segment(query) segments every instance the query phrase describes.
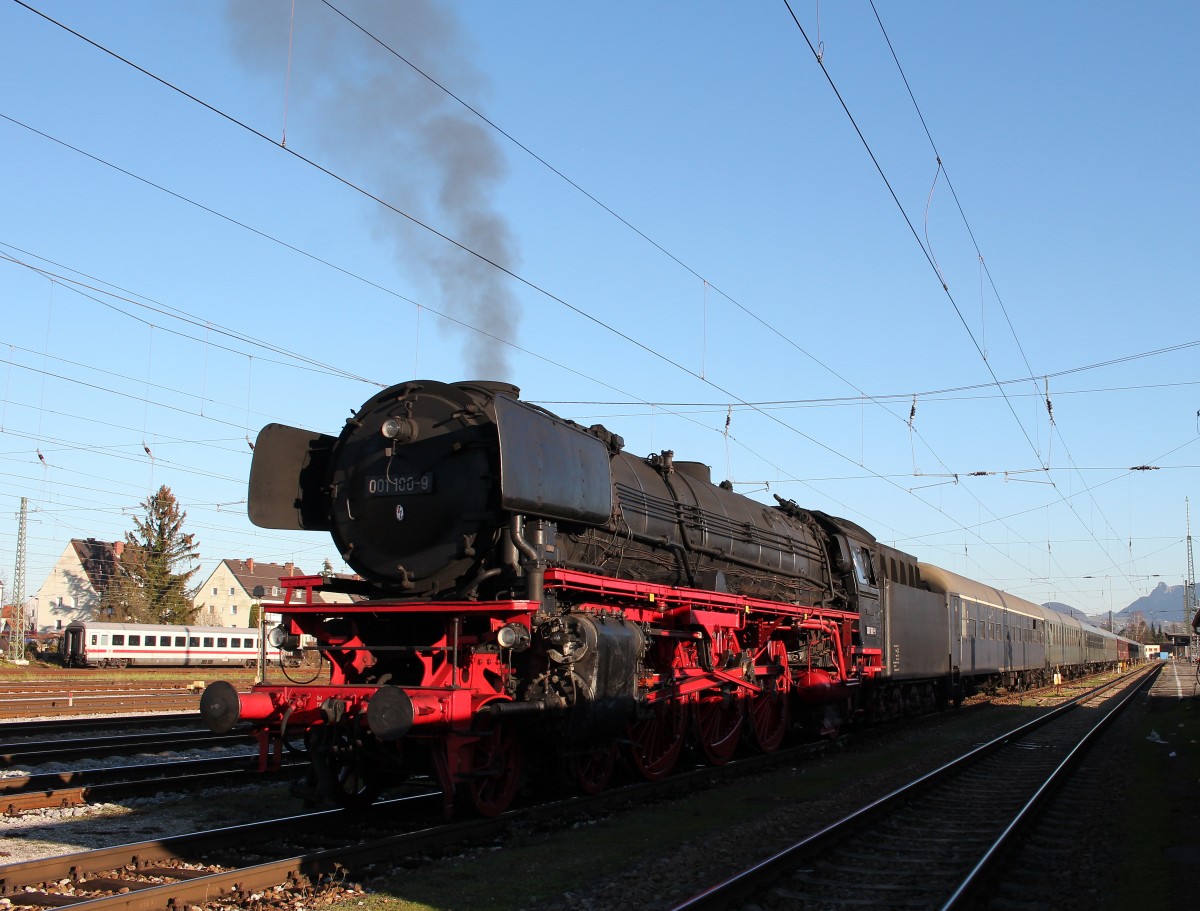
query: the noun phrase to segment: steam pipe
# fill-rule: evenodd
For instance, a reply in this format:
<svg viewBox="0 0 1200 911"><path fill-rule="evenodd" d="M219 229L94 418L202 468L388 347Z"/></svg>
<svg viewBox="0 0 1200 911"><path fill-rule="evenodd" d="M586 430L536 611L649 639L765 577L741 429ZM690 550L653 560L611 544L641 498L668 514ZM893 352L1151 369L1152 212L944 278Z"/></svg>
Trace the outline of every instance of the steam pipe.
<svg viewBox="0 0 1200 911"><path fill-rule="evenodd" d="M522 565L527 575L527 600L541 603L544 593L544 576L546 562L539 553L523 536L523 523L521 515L513 514L510 531L514 545L525 559ZM536 524L536 544L543 544L543 530L540 523Z"/></svg>

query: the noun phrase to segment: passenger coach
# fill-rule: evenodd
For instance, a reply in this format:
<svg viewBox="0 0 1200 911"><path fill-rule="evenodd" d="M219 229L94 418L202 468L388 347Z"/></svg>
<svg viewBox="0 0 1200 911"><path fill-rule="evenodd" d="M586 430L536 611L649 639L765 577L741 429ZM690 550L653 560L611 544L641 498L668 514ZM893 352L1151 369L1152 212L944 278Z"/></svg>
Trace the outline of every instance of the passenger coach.
<svg viewBox="0 0 1200 911"><path fill-rule="evenodd" d="M170 666L256 666L259 653L259 630L254 628L218 627L99 622L78 620L69 624L64 632L62 656L65 666L86 667ZM279 650L268 648L272 658L278 659Z"/></svg>
<svg viewBox="0 0 1200 911"><path fill-rule="evenodd" d="M1011 689L1050 684L1056 671L1072 677L1142 660L1140 644L1083 622L1078 618L1049 609L932 565L920 563L920 577L928 589L941 597L949 619L949 649L952 669L962 678L984 686L989 680Z"/></svg>

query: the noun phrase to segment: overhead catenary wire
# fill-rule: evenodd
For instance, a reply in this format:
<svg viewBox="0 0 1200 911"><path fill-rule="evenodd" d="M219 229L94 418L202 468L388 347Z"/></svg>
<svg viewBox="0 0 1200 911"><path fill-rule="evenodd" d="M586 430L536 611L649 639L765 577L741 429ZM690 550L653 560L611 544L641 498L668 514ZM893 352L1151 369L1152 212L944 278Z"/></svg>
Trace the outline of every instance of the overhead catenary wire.
<svg viewBox="0 0 1200 911"><path fill-rule="evenodd" d="M291 155L356 192L360 193L466 253L497 269L530 288L632 344L676 369L695 378L744 405L749 405L744 400L652 347L615 328L592 314L584 311L499 263L429 225L420 219L388 203L380 197L292 149L281 149ZM34 9L20 0L13 0L18 4L130 67L140 72L262 140L269 142L276 148L281 147L260 131L176 86L65 25ZM769 419L839 458L853 462L849 457L821 441L767 413ZM918 496L919 500L939 512L946 514L939 506ZM895 485L903 492L916 497L914 490ZM775 333L786 339L778 329L763 322ZM886 481L872 469L866 469ZM795 347L794 341L786 340Z"/></svg>
<svg viewBox="0 0 1200 911"><path fill-rule="evenodd" d="M610 214L612 215L640 236L669 257L692 274L703 281L705 290L708 288L711 283L706 277L701 276L699 272L687 265L679 258L665 249L662 245L648 237L647 235L627 220L618 214L612 209L602 202L597 198L582 188L579 184L567 177L560 171L549 164L546 160L539 156L526 146L510 134L501 128L491 120L484 115L477 109L452 92L442 84L410 61L402 55L397 52L373 33L367 29L329 2L329 0L323 0L326 6L327 6L377 44L391 54L411 68L422 77L428 81L457 102L495 130L508 139L545 166L561 178L566 181L577 190L582 193ZM683 367L679 364L660 354L658 356L662 358L675 367L683 370L703 382L708 382L705 373L703 362L702 363L700 371L698 374ZM727 295L722 292L714 286L714 290L716 290L749 315L754 316L757 320L770 328L774 332L782 337L786 338L778 329L767 324L758 317L747 310ZM939 279L941 277L941 273L936 264L932 259L932 254L930 250L926 249L926 254L934 266L939 275ZM812 359L835 375L841 377L833 370L815 358ZM616 330L612 327L605 326L611 331L615 331L615 332L628 340L628 336L626 336L618 330ZM822 55L818 54L818 62L824 70ZM948 293L948 289L943 278L942 282L943 287ZM796 347L794 342L789 339L787 339L788 343ZM1030 445L1036 452L1036 447L1034 447L1030 439ZM911 434L913 431L910 422L909 429ZM1010 410L1012 410L1011 402L1008 403ZM804 351L807 356L812 357L808 352ZM993 380L997 380L994 373L993 374ZM1016 418L1016 414L1013 410L1013 417ZM1002 397L1005 394L1001 388L1001 390ZM928 448L928 443L923 440L923 441ZM853 385L847 381L848 385L854 386ZM957 311L957 305L955 302L955 308ZM983 356L986 363L986 355ZM1023 432L1024 430L1023 424L1021 425ZM884 176L885 182L887 181L886 176ZM940 160L939 162L939 173L940 171ZM882 176L882 170L880 167L880 172ZM1021 422L1017 419L1019 426ZM984 504L980 503L982 508ZM951 297L952 303L954 299ZM1026 435L1027 441L1029 437ZM849 113L848 108L846 113ZM844 102L843 103L843 107L845 107ZM931 197L932 195L932 188L931 190ZM960 313L960 320L961 318L961 311ZM860 137L862 135L860 131ZM541 290L539 287L537 290ZM874 159L873 153L872 158ZM567 306L572 306L568 304Z"/></svg>
<svg viewBox="0 0 1200 911"><path fill-rule="evenodd" d="M974 232L957 193L954 189L947 172L946 181L957 206L960 216L975 249L981 268L987 275L1015 342L1027 369L1032 376L1033 372L1022 344L985 261ZM872 10L919 120L937 160L939 173L945 173L942 158L901 63L873 0L870 0ZM1052 441L1056 432L1066 451L1069 464L1074 462L1059 429L1055 423L1049 395L1047 378L1046 402L1050 428L1050 441ZM1112 525L1095 499L1091 497L1091 501L1111 530ZM1090 530L1090 526L1076 513L1076 517L1082 526ZM987 359L986 350L981 348L980 353L986 363ZM1097 545L1104 549L1099 540L1095 539ZM1013 416L1020 422L1014 409ZM963 325L970 331L964 319ZM1047 465L1049 462L1049 453L1047 453Z"/></svg>
<svg viewBox="0 0 1200 911"><path fill-rule="evenodd" d="M1010 413L1032 451L1041 459L1040 450L1034 443L1003 388L983 348L973 332L952 292L945 281L929 246L921 241L914 226L882 166L866 138L859 127L850 109L800 21L791 6L789 0L784 0L784 4L832 90L874 166L885 185L910 232L939 281L945 295L985 366L1004 399ZM888 43L897 66L900 70L906 86L934 151L940 173L943 169L942 160L915 99L889 38ZM1084 528L1090 528L1058 487L1054 485L1062 503L1066 505ZM882 31L883 26L872 1L872 8ZM1104 546L1093 534L1094 541L1103 552ZM976 253L982 257L976 242ZM965 213L961 214L966 223ZM961 203L958 207L962 213ZM1047 547L1048 557L1051 556ZM957 203L958 197L954 194Z"/></svg>
<svg viewBox="0 0 1200 911"><path fill-rule="evenodd" d="M703 373L703 370L702 371Z"/></svg>

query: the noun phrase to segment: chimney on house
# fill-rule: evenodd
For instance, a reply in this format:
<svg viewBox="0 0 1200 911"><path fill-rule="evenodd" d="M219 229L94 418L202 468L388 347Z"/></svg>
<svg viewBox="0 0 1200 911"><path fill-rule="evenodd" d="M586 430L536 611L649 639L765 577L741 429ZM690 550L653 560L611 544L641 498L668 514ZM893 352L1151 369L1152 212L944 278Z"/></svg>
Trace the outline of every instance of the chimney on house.
<svg viewBox="0 0 1200 911"><path fill-rule="evenodd" d="M295 575L295 564L292 562L285 563L285 568L287 572L287 576L291 577Z"/></svg>
<svg viewBox="0 0 1200 911"><path fill-rule="evenodd" d="M123 553L125 542L123 541L118 541L113 543L113 551L116 558L120 559Z"/></svg>
<svg viewBox="0 0 1200 911"><path fill-rule="evenodd" d="M245 562L248 572L253 573L254 571L254 560L252 557L246 559Z"/></svg>

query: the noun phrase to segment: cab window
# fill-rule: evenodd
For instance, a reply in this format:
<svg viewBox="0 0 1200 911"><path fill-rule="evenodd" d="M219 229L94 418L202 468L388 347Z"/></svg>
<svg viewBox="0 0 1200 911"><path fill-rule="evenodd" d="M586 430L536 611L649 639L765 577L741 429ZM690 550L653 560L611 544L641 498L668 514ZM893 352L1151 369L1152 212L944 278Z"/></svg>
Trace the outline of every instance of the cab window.
<svg viewBox="0 0 1200 911"><path fill-rule="evenodd" d="M874 586L877 584L874 569L869 550L865 547L851 546L851 553L858 582L862 585Z"/></svg>

